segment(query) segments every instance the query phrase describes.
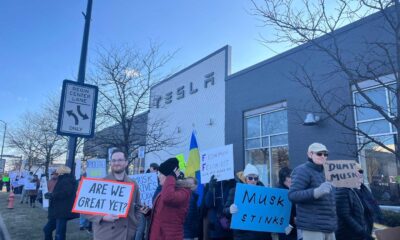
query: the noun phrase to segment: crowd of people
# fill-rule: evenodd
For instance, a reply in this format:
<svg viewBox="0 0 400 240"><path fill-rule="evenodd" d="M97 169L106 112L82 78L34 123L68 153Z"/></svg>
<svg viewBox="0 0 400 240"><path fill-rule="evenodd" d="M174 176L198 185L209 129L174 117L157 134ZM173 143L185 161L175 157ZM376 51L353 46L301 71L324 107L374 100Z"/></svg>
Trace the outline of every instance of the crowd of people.
<svg viewBox="0 0 400 240"><path fill-rule="evenodd" d="M292 204L289 223L285 228L285 233L273 233L257 231L230 229L231 218L240 211L234 200L237 183L266 187L260 180L260 175L256 166L247 163L244 170L236 173L236 179L220 181L214 177L205 186L201 195L197 192L198 182L194 177L185 177L179 168L179 161L175 158L170 158L159 165L152 162L148 171L157 173L159 185L153 197L153 207L142 206L139 189L136 182L127 176L126 170L128 163L125 153L117 149L113 151L110 162L111 172L105 179L134 184L135 188L127 217L119 217L115 215L81 215L81 229L91 229L95 240L109 239L134 240L166 240L179 239L192 240L199 239L222 240L267 240L271 239L288 240L329 240L340 239L368 240L372 239L373 223L381 220L380 210L369 189L362 182L363 169L357 164L357 171L360 181L360 188L335 188L331 182L326 181L323 167L329 153L327 147L319 143L313 143L308 148L306 161L292 170L287 167L280 168L278 187L288 190L288 197ZM62 166L52 173L47 185L49 189L44 198L49 199L48 221L43 230L46 240L53 239L53 231L57 240L66 239L67 222L80 215L71 212L77 189L77 182L71 174L71 168ZM34 208L39 184L38 177L30 174L29 179L37 184L37 190L22 191L21 203L27 202L27 195L30 199L30 203Z"/></svg>

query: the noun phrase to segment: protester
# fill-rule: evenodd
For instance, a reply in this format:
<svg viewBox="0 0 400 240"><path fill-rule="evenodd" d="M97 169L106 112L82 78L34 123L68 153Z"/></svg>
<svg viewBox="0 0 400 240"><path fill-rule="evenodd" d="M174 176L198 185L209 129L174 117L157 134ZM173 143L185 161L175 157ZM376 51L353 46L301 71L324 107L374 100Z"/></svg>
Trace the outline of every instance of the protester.
<svg viewBox="0 0 400 240"><path fill-rule="evenodd" d="M280 233L279 236L279 240L296 240L298 239L297 234L297 230L295 222L296 210L296 205L292 204L291 212L290 217L289 224L285 229L285 233ZM279 170L279 188L285 189L289 190L291 183L291 175L292 171L289 167L285 167Z"/></svg>
<svg viewBox="0 0 400 240"><path fill-rule="evenodd" d="M159 168L159 165L156 163L151 163L149 169L150 172L154 172L157 173Z"/></svg>
<svg viewBox="0 0 400 240"><path fill-rule="evenodd" d="M103 179L112 180L122 182L134 183L134 190L131 204L128 211L128 216L125 218L121 218L116 215L107 215L103 216L99 215L84 215L88 220L92 222L92 228L95 240L133 240L137 229L137 224L139 217L140 196L138 184L127 176L126 170L128 163L125 153L118 149L114 149L111 155L111 173Z"/></svg>
<svg viewBox="0 0 400 240"><path fill-rule="evenodd" d="M159 176L158 174L159 181L162 186L161 192L156 196L151 213L149 240L160 240L183 239L183 224L188 210L191 192L191 188L193 188L193 184L189 181L185 180L177 180L177 176L181 175L178 165L178 160L175 158L170 158L161 164L159 168Z"/></svg>
<svg viewBox="0 0 400 240"><path fill-rule="evenodd" d="M338 188L336 192L336 202L338 218L338 228L336 232L336 240L343 240L352 239L357 240L370 240L374 239L371 235L373 230L374 216L380 215L379 207L376 203L367 187L362 183L363 179L363 171L358 163L356 167L360 181L360 188Z"/></svg>
<svg viewBox="0 0 400 240"><path fill-rule="evenodd" d="M259 171L255 166L251 164L247 164L243 172L238 172L236 175L241 183L260 186L265 186L259 179ZM235 240L268 240L272 239L270 233L266 232L262 232L246 230L233 230L233 236ZM239 210L236 204L234 204L234 199L236 188L230 190L228 199L225 205L224 212L226 215L231 217L232 214L236 214Z"/></svg>
<svg viewBox="0 0 400 240"><path fill-rule="evenodd" d="M21 198L20 202L21 204L25 201L26 204L28 204L29 195L27 194L26 185L33 181L33 172L29 172L29 175L25 177L23 176L21 176L21 183L22 181L24 185L22 187Z"/></svg>
<svg viewBox="0 0 400 240"><path fill-rule="evenodd" d="M3 175L2 180L3 183L6 187L7 192L11 191L10 190L10 176L9 178L8 173L7 173Z"/></svg>
<svg viewBox="0 0 400 240"><path fill-rule="evenodd" d="M199 197L200 196L196 193L197 185L197 181L194 177L189 177L185 179L190 182L193 186L191 189L192 191L190 199L188 212L184 223L184 240L195 240L199 238L199 229L200 221L199 210L197 204Z"/></svg>
<svg viewBox="0 0 400 240"><path fill-rule="evenodd" d="M331 183L326 181L323 166L327 159L328 155L328 149L322 143L313 143L308 148L308 161L295 168L292 174L292 182L288 193L289 198L296 206L296 220L297 228L302 230L303 238L305 240L334 240L337 227L336 205L334 188Z"/></svg>
<svg viewBox="0 0 400 240"><path fill-rule="evenodd" d="M75 178L71 174L71 169L66 166L60 166L56 171L58 175L58 179L53 191L45 194L45 198L49 199L48 221L43 230L45 235L45 240L53 240L52 233L56 229L55 240L66 240L66 235L67 221L77 217L79 215L71 212L76 194L77 186Z"/></svg>
<svg viewBox="0 0 400 240"><path fill-rule="evenodd" d="M2 192L3 186L3 177L4 176L0 175L0 192Z"/></svg>
<svg viewBox="0 0 400 240"><path fill-rule="evenodd" d="M57 182L58 178L58 174L55 169L51 173L50 178L47 183L48 191L49 193L53 192L53 190Z"/></svg>
<svg viewBox="0 0 400 240"><path fill-rule="evenodd" d="M38 177L39 176L35 174L34 176L33 174L33 178L30 182L35 184L35 189L27 190L26 193L28 197L29 195L30 202L30 206L33 208L35 208L35 204L38 193L38 192L40 185L40 181Z"/></svg>

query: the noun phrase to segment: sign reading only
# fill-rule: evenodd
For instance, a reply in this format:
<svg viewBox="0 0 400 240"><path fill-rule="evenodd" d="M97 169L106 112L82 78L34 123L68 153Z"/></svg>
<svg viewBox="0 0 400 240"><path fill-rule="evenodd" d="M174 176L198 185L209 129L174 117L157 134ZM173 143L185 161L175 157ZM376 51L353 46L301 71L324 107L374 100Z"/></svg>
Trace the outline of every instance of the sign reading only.
<svg viewBox="0 0 400 240"><path fill-rule="evenodd" d="M98 90L97 86L90 85L68 80L63 80L63 86L60 106L57 130L57 134L62 135L90 138L94 136L94 131L96 111Z"/></svg>

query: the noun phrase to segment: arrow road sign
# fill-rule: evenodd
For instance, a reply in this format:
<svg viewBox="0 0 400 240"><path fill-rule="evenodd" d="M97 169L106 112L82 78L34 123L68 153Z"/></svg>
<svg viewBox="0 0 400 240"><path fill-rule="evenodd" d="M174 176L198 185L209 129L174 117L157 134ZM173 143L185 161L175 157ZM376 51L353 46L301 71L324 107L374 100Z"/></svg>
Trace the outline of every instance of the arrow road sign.
<svg viewBox="0 0 400 240"><path fill-rule="evenodd" d="M63 85L61 101L60 106L57 130L57 134L62 135L81 137L89 138L93 137L94 133L95 120L97 101L98 90L97 86L90 85L68 80L64 80Z"/></svg>

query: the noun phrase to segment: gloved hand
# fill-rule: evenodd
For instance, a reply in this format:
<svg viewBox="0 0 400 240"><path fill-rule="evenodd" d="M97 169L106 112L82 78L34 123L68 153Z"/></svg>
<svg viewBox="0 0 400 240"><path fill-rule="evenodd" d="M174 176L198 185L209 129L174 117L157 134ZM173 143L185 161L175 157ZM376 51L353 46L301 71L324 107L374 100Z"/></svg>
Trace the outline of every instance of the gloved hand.
<svg viewBox="0 0 400 240"><path fill-rule="evenodd" d="M330 182L324 182L318 187L314 189L313 194L314 198L317 199L325 195L330 193L332 189L332 183Z"/></svg>
<svg viewBox="0 0 400 240"><path fill-rule="evenodd" d="M285 229L285 234L288 235L290 234L293 229L293 228L294 227L289 224Z"/></svg>
<svg viewBox="0 0 400 240"><path fill-rule="evenodd" d="M216 184L217 180L213 174L209 182L209 190L211 190L211 191L215 189Z"/></svg>
<svg viewBox="0 0 400 240"><path fill-rule="evenodd" d="M52 195L52 193L50 192L48 192L44 194L44 198L47 199L51 199Z"/></svg>
<svg viewBox="0 0 400 240"><path fill-rule="evenodd" d="M233 214L237 213L238 211L237 205L235 204L231 204L230 208L229 209L230 213Z"/></svg>

